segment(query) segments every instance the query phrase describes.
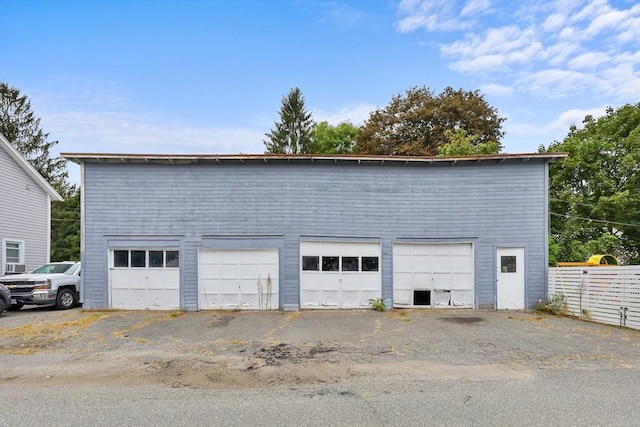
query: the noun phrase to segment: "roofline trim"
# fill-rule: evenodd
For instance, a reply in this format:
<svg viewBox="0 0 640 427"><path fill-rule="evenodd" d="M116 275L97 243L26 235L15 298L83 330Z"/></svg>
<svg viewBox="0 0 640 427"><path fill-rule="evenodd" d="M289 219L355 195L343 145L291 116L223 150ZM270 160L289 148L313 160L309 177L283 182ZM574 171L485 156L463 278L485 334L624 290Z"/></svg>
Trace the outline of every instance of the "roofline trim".
<svg viewBox="0 0 640 427"><path fill-rule="evenodd" d="M31 164L8 140L3 134L0 134L0 145L4 145L9 155L24 171L28 175L32 178L53 201L64 201L62 197Z"/></svg>
<svg viewBox="0 0 640 427"><path fill-rule="evenodd" d="M507 160L520 160L524 162L534 159L544 160L551 162L567 157L568 153L531 153L435 157L412 156L350 155L292 154L134 154L112 153L61 153L62 157L77 164L88 163L133 163L178 164L201 163L239 163L243 164L247 161L253 161L257 163L284 162L307 162L311 163L322 162L344 163L360 165L377 163L381 165L386 163L411 164L422 163L426 164L441 163L455 164L472 162L477 163L491 161L503 162Z"/></svg>

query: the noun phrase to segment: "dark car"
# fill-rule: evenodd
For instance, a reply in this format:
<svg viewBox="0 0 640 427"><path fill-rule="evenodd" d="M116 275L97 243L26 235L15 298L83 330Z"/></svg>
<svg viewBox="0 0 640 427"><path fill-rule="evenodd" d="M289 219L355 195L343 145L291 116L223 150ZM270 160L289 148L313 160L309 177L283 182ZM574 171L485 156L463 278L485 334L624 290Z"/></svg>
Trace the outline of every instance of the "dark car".
<svg viewBox="0 0 640 427"><path fill-rule="evenodd" d="M1 315L3 311L11 306L11 294L9 289L5 286L1 284L0 285L0 315Z"/></svg>

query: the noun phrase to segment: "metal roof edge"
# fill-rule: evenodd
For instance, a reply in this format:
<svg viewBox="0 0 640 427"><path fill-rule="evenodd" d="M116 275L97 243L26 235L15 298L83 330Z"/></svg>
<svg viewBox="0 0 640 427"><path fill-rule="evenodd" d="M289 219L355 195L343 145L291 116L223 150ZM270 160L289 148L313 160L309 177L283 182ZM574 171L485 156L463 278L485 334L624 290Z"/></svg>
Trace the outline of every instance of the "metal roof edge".
<svg viewBox="0 0 640 427"><path fill-rule="evenodd" d="M567 157L568 153L528 153L461 156L432 157L420 156L344 155L304 154L152 154L98 153L61 153L62 157L77 164L88 163L153 163L158 164L219 163L236 162L243 163L247 161L266 163L278 161L294 162L307 162L312 163L320 161L338 163L362 164L381 163L399 163L410 164L423 163L427 164L438 163L448 163L452 164L472 162L477 163L488 161L520 160L525 161L536 159L544 160L551 162Z"/></svg>

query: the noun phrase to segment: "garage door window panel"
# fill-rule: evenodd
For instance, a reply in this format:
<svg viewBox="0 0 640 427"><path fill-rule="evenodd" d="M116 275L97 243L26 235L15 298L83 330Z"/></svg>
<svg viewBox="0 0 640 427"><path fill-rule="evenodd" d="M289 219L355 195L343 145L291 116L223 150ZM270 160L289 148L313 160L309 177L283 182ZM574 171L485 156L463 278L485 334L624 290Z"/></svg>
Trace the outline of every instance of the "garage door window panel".
<svg viewBox="0 0 640 427"><path fill-rule="evenodd" d="M322 271L325 272L335 272L339 271L339 257L335 256L323 256L322 259Z"/></svg>
<svg viewBox="0 0 640 427"><path fill-rule="evenodd" d="M166 267L169 268L179 268L179 251L166 251Z"/></svg>
<svg viewBox="0 0 640 427"><path fill-rule="evenodd" d="M379 271L379 258L377 257L362 257L362 271L375 272Z"/></svg>
<svg viewBox="0 0 640 427"><path fill-rule="evenodd" d="M131 267L138 268L146 268L146 251L140 250L132 250L131 253Z"/></svg>
<svg viewBox="0 0 640 427"><path fill-rule="evenodd" d="M129 266L129 251L125 250L115 250L113 253L114 267L117 268L128 268Z"/></svg>
<svg viewBox="0 0 640 427"><path fill-rule="evenodd" d="M149 266L152 268L163 268L164 266L164 251L149 251Z"/></svg>
<svg viewBox="0 0 640 427"><path fill-rule="evenodd" d="M320 256L303 256L302 259L302 270L305 271L319 271L319 264L320 266L319 260Z"/></svg>
<svg viewBox="0 0 640 427"><path fill-rule="evenodd" d="M359 257L342 257L342 271L345 272L355 272L359 271Z"/></svg>

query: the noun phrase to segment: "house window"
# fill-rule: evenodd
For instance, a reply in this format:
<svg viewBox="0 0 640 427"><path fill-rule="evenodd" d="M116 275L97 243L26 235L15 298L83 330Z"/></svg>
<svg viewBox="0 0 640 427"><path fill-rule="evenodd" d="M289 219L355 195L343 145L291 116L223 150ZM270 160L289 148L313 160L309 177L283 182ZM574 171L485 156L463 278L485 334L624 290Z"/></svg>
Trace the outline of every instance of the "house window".
<svg viewBox="0 0 640 427"><path fill-rule="evenodd" d="M4 246L3 250L5 263L24 264L24 242L15 240L3 240Z"/></svg>

